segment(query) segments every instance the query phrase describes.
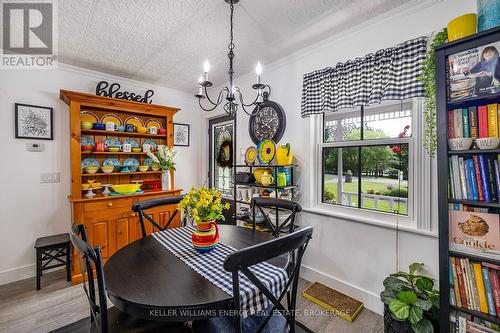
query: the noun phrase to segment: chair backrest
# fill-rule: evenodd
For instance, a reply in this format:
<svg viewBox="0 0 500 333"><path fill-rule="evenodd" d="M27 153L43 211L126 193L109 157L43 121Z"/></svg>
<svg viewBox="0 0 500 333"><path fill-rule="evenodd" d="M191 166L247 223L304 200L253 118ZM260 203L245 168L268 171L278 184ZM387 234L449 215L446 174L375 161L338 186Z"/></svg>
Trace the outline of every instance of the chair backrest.
<svg viewBox="0 0 500 333"><path fill-rule="evenodd" d="M264 216L265 220L266 227L270 229L272 234L277 238L282 233L290 233L294 231L296 213L302 212L302 207L298 203L288 200L273 198L256 197L251 199L251 204L253 219L252 218L253 226L254 231L256 227L256 208L258 208L261 214ZM274 225L270 220L268 216L264 211L263 208L277 208L280 210L286 210L291 211L289 215L281 224L277 217Z"/></svg>
<svg viewBox="0 0 500 333"><path fill-rule="evenodd" d="M102 265L101 251L99 247L92 248L88 243L86 230L83 224L78 225L74 224L70 236L72 243L79 254L81 259L79 265L82 278L82 284L90 306L91 321L95 324L99 331L105 333L108 331L107 303L105 288L105 284Z"/></svg>
<svg viewBox="0 0 500 333"><path fill-rule="evenodd" d="M272 309L258 329L258 333L265 326L273 314L275 309L279 310L286 319L293 333L295 325L295 315L297 288L301 262L303 255L312 236L313 231L313 227L306 227L282 237L275 239L231 253L225 260L223 266L225 270L232 273L233 283L233 301L236 312L235 318L237 332L241 332L240 302L239 295L239 276L238 272L242 272L267 298L273 304ZM277 297L250 271L249 267L254 265L280 256L288 253L294 253L295 258L288 268L288 279L284 289L281 294ZM288 310L280 303L285 294L287 295L287 300Z"/></svg>
<svg viewBox="0 0 500 333"><path fill-rule="evenodd" d="M161 206L168 205L179 204L184 196L169 196L165 197L141 201L133 204L131 209L139 214L139 219L141 227L142 237L146 237L146 232L144 218L146 218L152 225L160 230L164 230L168 228L179 211L176 209L167 222L164 227L161 226L151 218L151 216L144 212L145 210Z"/></svg>

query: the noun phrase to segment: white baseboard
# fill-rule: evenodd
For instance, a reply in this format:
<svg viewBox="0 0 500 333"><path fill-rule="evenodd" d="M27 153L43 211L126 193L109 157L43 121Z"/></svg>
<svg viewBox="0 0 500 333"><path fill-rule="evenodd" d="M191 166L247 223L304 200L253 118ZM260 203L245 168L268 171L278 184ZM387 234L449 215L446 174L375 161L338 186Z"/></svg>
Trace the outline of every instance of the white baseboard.
<svg viewBox="0 0 500 333"><path fill-rule="evenodd" d="M305 279L311 282L319 282L337 290L364 303L364 307L383 316L383 304L380 300L379 295L370 292L326 274L308 266L302 265L300 276Z"/></svg>
<svg viewBox="0 0 500 333"><path fill-rule="evenodd" d="M21 280L33 277L35 276L35 266L33 263L28 265L22 266L2 271L0 271L0 285L2 285Z"/></svg>

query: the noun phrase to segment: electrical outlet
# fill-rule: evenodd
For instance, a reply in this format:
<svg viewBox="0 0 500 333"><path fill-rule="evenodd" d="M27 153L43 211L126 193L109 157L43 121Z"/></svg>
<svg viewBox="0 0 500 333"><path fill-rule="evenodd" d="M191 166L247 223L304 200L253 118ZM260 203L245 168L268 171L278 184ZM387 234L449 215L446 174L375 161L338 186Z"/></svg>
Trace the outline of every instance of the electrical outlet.
<svg viewBox="0 0 500 333"><path fill-rule="evenodd" d="M54 172L56 173L44 173L40 174L40 183L60 183L60 173L58 172Z"/></svg>

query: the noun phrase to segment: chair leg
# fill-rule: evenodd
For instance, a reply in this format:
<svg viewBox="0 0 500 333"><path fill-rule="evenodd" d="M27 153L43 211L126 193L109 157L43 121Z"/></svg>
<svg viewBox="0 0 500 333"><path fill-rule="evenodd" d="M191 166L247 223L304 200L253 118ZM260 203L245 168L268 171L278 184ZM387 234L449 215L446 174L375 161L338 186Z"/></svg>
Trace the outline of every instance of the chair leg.
<svg viewBox="0 0 500 333"><path fill-rule="evenodd" d="M41 271L41 251L38 249L36 249L36 290L40 290Z"/></svg>
<svg viewBox="0 0 500 333"><path fill-rule="evenodd" d="M71 267L70 263L71 253L71 245L68 243L66 247L66 265L67 281L71 281Z"/></svg>

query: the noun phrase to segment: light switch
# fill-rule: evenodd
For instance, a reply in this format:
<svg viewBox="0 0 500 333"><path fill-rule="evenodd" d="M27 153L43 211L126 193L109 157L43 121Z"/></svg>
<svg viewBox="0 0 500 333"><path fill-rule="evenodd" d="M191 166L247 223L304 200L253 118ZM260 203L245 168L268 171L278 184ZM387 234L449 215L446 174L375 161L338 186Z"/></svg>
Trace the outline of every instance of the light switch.
<svg viewBox="0 0 500 333"><path fill-rule="evenodd" d="M27 151L34 152L42 152L44 149L44 144L42 143L26 143Z"/></svg>
<svg viewBox="0 0 500 333"><path fill-rule="evenodd" d="M58 172L54 172L56 173L44 173L40 174L40 183L60 183L60 173Z"/></svg>

